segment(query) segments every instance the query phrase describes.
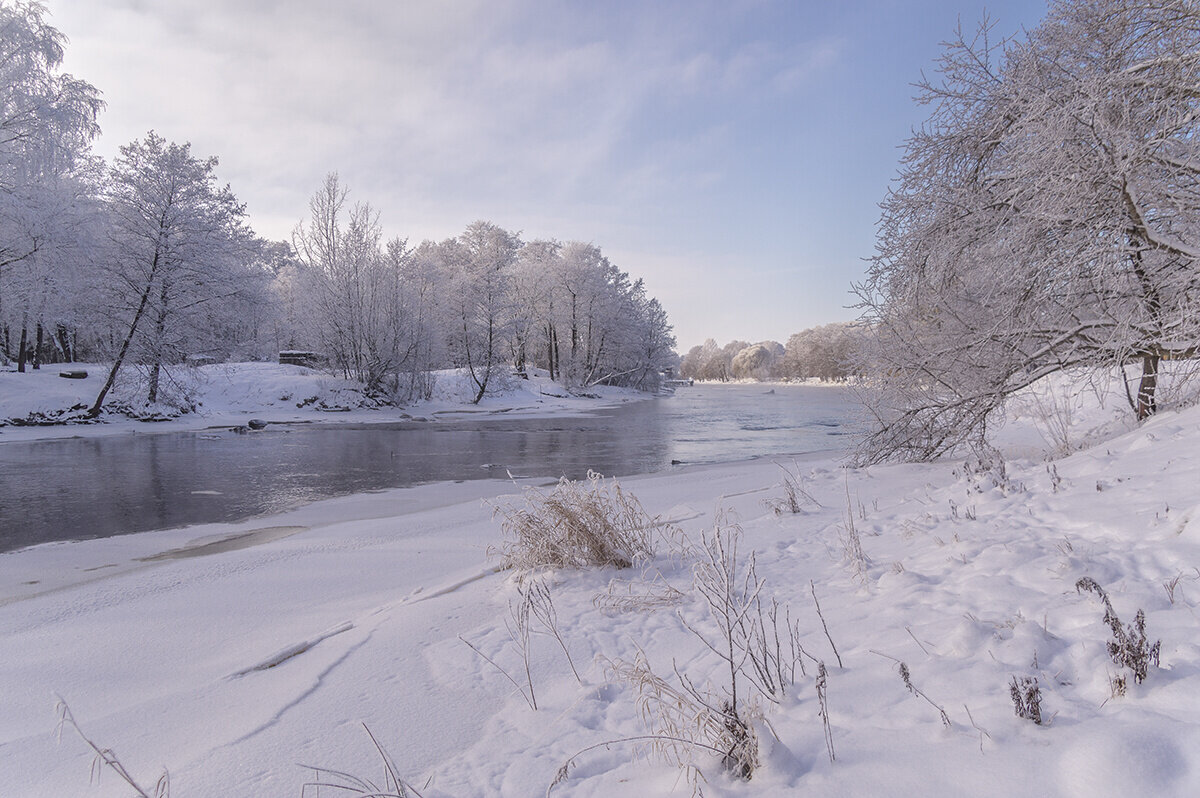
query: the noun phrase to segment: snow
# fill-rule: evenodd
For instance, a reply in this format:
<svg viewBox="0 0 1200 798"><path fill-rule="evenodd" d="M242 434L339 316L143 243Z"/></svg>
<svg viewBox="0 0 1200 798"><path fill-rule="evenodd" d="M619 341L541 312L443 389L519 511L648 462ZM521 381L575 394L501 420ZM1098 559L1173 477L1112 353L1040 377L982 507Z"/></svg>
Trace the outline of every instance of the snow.
<svg viewBox="0 0 1200 798"><path fill-rule="evenodd" d="M411 419L461 418L486 413L502 413L529 417L587 411L645 398L646 394L629 389L597 385L582 393L571 394L541 370L529 369L529 379L512 378L489 391L478 405L470 404L476 390L463 371L447 370L436 372L432 399L405 407L385 406L366 398L357 383L302 366L251 362L215 364L175 370L173 380L183 385L196 402L196 411L182 414L170 407L153 408L174 417L164 421L144 422L108 412L102 416L103 423L93 425L15 426L10 420L60 413L78 405L90 406L107 377L107 366L95 364L46 365L37 371L0 370L0 442L102 434L165 432L245 425L252 417L273 423L304 422L338 423L392 422ZM137 374L124 371L110 404L137 391ZM85 370L87 379L64 379L58 373L67 370ZM179 392L182 388L174 383L163 391Z"/></svg>
<svg viewBox="0 0 1200 798"><path fill-rule="evenodd" d="M145 788L168 768L173 795L299 795L318 765L380 781L383 766L363 723L424 798L544 795L562 764L590 745L648 733L633 687L611 677L610 662L632 660L641 649L659 676L673 680L672 666L720 697L729 672L683 622L709 634L715 627L691 584L694 557L663 542L655 559L635 569L556 570L538 574L550 586L560 631L583 680L577 683L556 641L535 625L530 661L537 711L465 639L522 682L523 669L505 627L518 585L487 553L504 535L494 508L524 501L512 482L482 481L424 486L324 501L269 518L42 546L0 555L0 749L6 795L129 796L111 770L89 787L92 753L70 727L56 740L55 696L61 696L88 737L114 752ZM697 466L620 481L645 507L698 541L723 511L742 528L741 553L755 552L765 597L788 604L806 650L828 667L828 709L836 762L827 756L811 661L779 705L761 700L760 767L748 783L725 776L716 758L697 753L707 796L781 795L1190 796L1200 792L1200 495L1200 406L1164 412L1139 427L1120 421L1113 400L1076 391L1062 447L1032 398L1015 404L1000 438L1009 456L1003 471L951 462L845 469L827 455L783 459L812 498L800 514L775 514L765 503L780 496L781 467L767 460ZM689 795L686 778L676 766L617 742L581 754L551 796ZM1075 585L1085 575L1102 585L1126 625L1143 608L1150 641L1161 640L1161 665L1116 697L1101 601ZM1008 687L1013 676L1039 679L1044 725L1015 717ZM644 592L665 583L684 593L675 605L620 612L605 596ZM259 413L246 389L229 387L219 414ZM906 662L912 684L947 715L905 688L896 661ZM839 667L812 600L814 591L844 667ZM859 538L864 561L848 556L851 524Z"/></svg>

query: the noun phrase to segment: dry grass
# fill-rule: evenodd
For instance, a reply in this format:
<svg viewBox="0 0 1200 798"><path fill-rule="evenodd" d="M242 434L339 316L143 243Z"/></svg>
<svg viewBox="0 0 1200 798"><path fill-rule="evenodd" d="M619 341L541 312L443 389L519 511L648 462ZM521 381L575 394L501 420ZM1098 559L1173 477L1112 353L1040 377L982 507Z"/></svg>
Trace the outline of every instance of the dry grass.
<svg viewBox="0 0 1200 798"><path fill-rule="evenodd" d="M609 581L606 593L598 594L593 598L593 605L603 613L610 616L622 613L637 612L651 612L661 609L677 606L687 600L687 595L666 582L660 573L650 580L631 581L614 579Z"/></svg>
<svg viewBox="0 0 1200 798"><path fill-rule="evenodd" d="M519 656L524 672L524 684L518 681L509 671L485 653L477 646L460 635L459 639L480 657L508 679L517 689L533 711L538 709L530 661L531 649L531 637L530 616L540 595L535 590L533 581L518 580L519 599L509 602L509 618L505 619L505 627L513 647ZM545 599L549 602L549 595L547 590Z"/></svg>
<svg viewBox="0 0 1200 798"><path fill-rule="evenodd" d="M303 785L301 789L301 798L317 798L321 795L354 795L366 798L422 798L421 793L398 776L398 769L367 726L363 724L364 728L380 757L383 768L383 779L379 783L345 772L322 767L304 766L316 772L314 780Z"/></svg>
<svg viewBox="0 0 1200 798"><path fill-rule="evenodd" d="M98 782L102 771L107 767L130 787L139 798L170 798L170 774L165 771L157 781L152 791L146 789L140 786L126 769L112 749L101 748L85 734L75 719L65 700L58 698L56 709L59 718L58 733L61 741L61 731L69 725L94 753L91 771L91 779L94 783Z"/></svg>
<svg viewBox="0 0 1200 798"><path fill-rule="evenodd" d="M616 480L606 482L601 475L590 471L586 480L574 481L564 478L550 491L529 487L524 492L524 507L505 505L496 507L495 513L503 517L502 525L508 539L498 548L502 566L525 571L548 567L583 567L606 566L627 568L654 555L655 530L660 525L658 519L648 515L634 496L623 491Z"/></svg>
<svg viewBox="0 0 1200 798"><path fill-rule="evenodd" d="M636 690L638 711L644 725L650 733L645 739L652 753L685 771L689 782L696 791L704 775L695 758L696 752L706 752L720 756L722 768L732 775L748 779L758 765L758 740L753 728L744 718L736 716L728 700L718 703L715 695L699 688L687 677L675 671L677 685L664 679L653 671L644 653L639 649L633 662L609 661L608 667L612 676L631 685ZM757 715L757 709L743 706L742 715Z"/></svg>
<svg viewBox="0 0 1200 798"><path fill-rule="evenodd" d="M861 541L861 537L854 520L854 512L849 490L849 485L847 479L846 490L846 510L844 516L844 522L838 535L842 550L843 559L859 582L865 586L869 581L869 560L864 551Z"/></svg>
<svg viewBox="0 0 1200 798"><path fill-rule="evenodd" d="M785 513L798 514L803 513L805 504L820 508L821 506L804 487L804 478L797 463L793 461L791 469L781 463L777 463L785 476L778 486L782 491L782 495L765 500L763 504L777 515L781 515Z"/></svg>

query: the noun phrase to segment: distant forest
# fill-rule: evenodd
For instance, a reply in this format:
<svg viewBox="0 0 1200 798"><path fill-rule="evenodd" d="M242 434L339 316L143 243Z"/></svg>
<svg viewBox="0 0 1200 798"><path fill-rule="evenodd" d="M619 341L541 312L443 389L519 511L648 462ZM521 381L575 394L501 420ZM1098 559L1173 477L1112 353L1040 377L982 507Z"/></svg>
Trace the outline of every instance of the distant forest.
<svg viewBox="0 0 1200 798"><path fill-rule="evenodd" d="M793 380L816 379L829 382L846 380L853 372L852 359L860 334L856 325L849 323L833 323L804 330L791 336L785 345L775 341L765 341L753 344L738 339L721 347L713 338L693 348L681 359L680 376L685 379L720 381L747 379L764 380Z"/></svg>

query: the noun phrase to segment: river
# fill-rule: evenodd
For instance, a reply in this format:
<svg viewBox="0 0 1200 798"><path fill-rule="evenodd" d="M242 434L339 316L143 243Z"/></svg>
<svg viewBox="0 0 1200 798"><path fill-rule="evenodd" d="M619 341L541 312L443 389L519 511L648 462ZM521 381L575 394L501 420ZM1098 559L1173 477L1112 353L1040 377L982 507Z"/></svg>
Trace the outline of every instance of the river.
<svg viewBox="0 0 1200 798"><path fill-rule="evenodd" d="M439 481L517 477L583 477L590 469L611 476L655 472L679 463L716 462L844 449L853 425L854 403L846 389L820 386L717 385L680 388L674 395L578 416L529 419L482 416L433 423L272 425L260 432L239 435L226 430L75 438L0 445L0 552L44 542L100 537L207 522L231 521L277 512L323 498Z"/></svg>

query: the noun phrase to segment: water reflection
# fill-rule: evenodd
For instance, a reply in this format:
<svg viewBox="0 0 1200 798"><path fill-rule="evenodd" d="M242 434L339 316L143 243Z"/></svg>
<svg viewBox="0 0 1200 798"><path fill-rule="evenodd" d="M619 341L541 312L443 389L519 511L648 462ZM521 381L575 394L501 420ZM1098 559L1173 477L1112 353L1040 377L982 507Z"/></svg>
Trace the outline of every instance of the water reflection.
<svg viewBox="0 0 1200 798"><path fill-rule="evenodd" d="M839 447L850 413L845 392L827 388L777 388L773 395L756 385L681 389L675 397L633 404L585 417L538 420L480 419L432 425L412 423L393 426L274 426L250 435L214 432L119 436L0 445L0 551L46 541L89 538L204 522L227 521L282 511L302 503L338 495L438 481L518 476L583 477L589 469L616 476L660 470L675 462L708 462Z"/></svg>

